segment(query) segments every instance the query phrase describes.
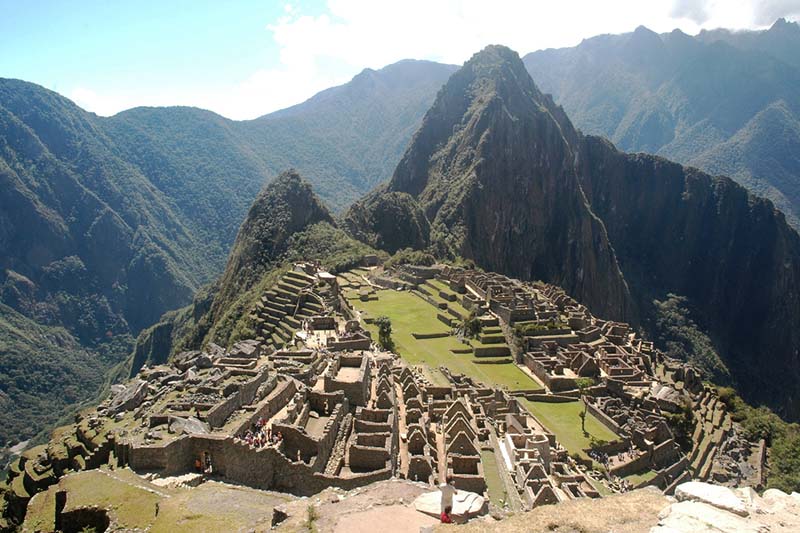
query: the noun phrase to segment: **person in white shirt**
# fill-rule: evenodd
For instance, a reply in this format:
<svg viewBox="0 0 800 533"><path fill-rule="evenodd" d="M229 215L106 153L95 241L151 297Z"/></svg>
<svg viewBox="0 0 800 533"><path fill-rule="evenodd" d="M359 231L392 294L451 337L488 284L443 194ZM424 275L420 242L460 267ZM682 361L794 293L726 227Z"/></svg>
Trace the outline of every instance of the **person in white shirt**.
<svg viewBox="0 0 800 533"><path fill-rule="evenodd" d="M446 508L452 508L453 504L453 497L457 489L454 487L452 477L448 476L445 483L439 485L439 489L441 492L441 512L444 513Z"/></svg>

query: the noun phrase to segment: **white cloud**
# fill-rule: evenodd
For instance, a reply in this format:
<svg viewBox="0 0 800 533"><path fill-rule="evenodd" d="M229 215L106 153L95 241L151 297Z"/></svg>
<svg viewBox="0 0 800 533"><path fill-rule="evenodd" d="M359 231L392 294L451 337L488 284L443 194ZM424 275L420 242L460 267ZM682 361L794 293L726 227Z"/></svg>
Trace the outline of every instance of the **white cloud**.
<svg viewBox="0 0 800 533"><path fill-rule="evenodd" d="M725 27L737 29L762 27L771 23L778 16L796 16L800 11L798 0L608 0L604 2L571 0L547 1L494 0L490 3L480 0L408 0L390 3L371 0L328 0L326 13L316 16L305 15L297 3L286 3L281 18L266 25L279 49L278 64L275 68L257 70L250 76L213 91L198 90L191 93L171 94L167 92L99 95L87 88L74 89L72 96L78 103L100 114L109 114L134 105L192 105L209 109L231 118L250 118L303 101L324 88L345 82L365 67L378 68L404 58L428 59L459 64L490 43L506 44L522 54L542 48L570 46L597 34L627 32L642 24L660 33L678 27L690 34L704 28Z"/></svg>

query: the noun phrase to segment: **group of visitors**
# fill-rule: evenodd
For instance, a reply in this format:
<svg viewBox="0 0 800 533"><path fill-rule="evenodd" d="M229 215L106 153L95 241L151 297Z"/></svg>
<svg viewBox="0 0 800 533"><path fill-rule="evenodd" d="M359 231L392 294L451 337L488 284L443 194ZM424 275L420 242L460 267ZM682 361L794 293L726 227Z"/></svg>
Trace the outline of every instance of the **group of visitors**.
<svg viewBox="0 0 800 533"><path fill-rule="evenodd" d="M591 450L588 452L588 456L595 461L602 464L608 470L609 462L609 454L595 450Z"/></svg>
<svg viewBox="0 0 800 533"><path fill-rule="evenodd" d="M278 446L283 440L283 436L281 431L273 432L272 427L267 425L267 420L262 417L257 422L253 423L241 439L251 446L261 448L270 445Z"/></svg>

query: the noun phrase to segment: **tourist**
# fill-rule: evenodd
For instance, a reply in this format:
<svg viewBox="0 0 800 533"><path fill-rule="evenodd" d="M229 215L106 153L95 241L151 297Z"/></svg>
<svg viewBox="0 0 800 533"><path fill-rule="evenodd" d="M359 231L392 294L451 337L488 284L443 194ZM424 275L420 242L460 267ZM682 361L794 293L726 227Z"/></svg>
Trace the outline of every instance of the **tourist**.
<svg viewBox="0 0 800 533"><path fill-rule="evenodd" d="M451 506L447 506L442 512L440 516L440 519L441 523L452 524L452 518L451 516L452 508Z"/></svg>
<svg viewBox="0 0 800 533"><path fill-rule="evenodd" d="M451 476L447 476L446 483L440 484L439 488L441 492L441 509L443 514L447 509L451 509L453 504L453 497L456 490L453 484L453 480Z"/></svg>

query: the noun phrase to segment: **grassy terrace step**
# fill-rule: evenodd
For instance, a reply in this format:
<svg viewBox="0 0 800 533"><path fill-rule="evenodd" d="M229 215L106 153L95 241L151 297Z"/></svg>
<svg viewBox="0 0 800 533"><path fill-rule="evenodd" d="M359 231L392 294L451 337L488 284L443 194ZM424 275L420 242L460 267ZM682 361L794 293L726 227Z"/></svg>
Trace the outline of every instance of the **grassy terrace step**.
<svg viewBox="0 0 800 533"><path fill-rule="evenodd" d="M271 308L267 310L268 315L275 318L279 321L283 318L286 314L285 310L281 309L273 309Z"/></svg>
<svg viewBox="0 0 800 533"><path fill-rule="evenodd" d="M447 313L454 317L458 320L460 321L464 319L465 315L454 309L448 304L446 309Z"/></svg>
<svg viewBox="0 0 800 533"><path fill-rule="evenodd" d="M502 334L487 335L482 333L480 337L480 341L484 344L503 344L506 340L504 335Z"/></svg>
<svg viewBox="0 0 800 533"><path fill-rule="evenodd" d="M286 276L282 278L280 283L294 288L299 291L310 286L311 285L308 281L304 280L300 280L289 276Z"/></svg>
<svg viewBox="0 0 800 533"><path fill-rule="evenodd" d="M470 356L473 352L473 349L470 347L466 347L462 348L458 348L452 349L450 351L455 354L470 354Z"/></svg>
<svg viewBox="0 0 800 533"><path fill-rule="evenodd" d="M282 282L279 282L276 286L276 290L284 291L295 296L299 295L302 289L290 284Z"/></svg>
<svg viewBox="0 0 800 533"><path fill-rule="evenodd" d="M698 471L702 465L706 462L709 453L713 445L712 438L713 440L713 435L709 433L704 435L703 439L698 447L690 466L690 467L695 474L698 474Z"/></svg>
<svg viewBox="0 0 800 533"><path fill-rule="evenodd" d="M425 295L429 297L434 297L435 292L431 292L431 288L427 288L423 285L421 285L416 288L416 290Z"/></svg>
<svg viewBox="0 0 800 533"><path fill-rule="evenodd" d="M290 301L296 301L297 297L297 293L295 291L291 290L284 289L279 286L275 286L273 289L277 296L276 299L281 298L286 299Z"/></svg>
<svg viewBox="0 0 800 533"><path fill-rule="evenodd" d="M457 292L450 288L449 284L441 280L433 278L433 279L427 280L427 284L431 286L437 290L451 295L458 296Z"/></svg>
<svg viewBox="0 0 800 533"><path fill-rule="evenodd" d="M392 337L396 345L398 354L411 364L423 364L429 369L435 383L443 385L449 384L437 369L441 366L445 366L453 372L469 376L490 386L506 387L512 390L542 389L539 385L514 364L474 364L471 353L457 354L452 350L472 350L452 335L433 339L415 339L411 333L421 331L433 333L438 332L449 333L451 328L436 320L437 308L419 296L406 291L378 290L375 301L362 302L357 298L348 298L352 305L363 313L362 317L373 336L377 335L377 327L366 322L384 314L392 320L393 332ZM345 295L352 296L352 291Z"/></svg>
<svg viewBox="0 0 800 533"><path fill-rule="evenodd" d="M536 419L550 431L554 433L558 441L571 453L576 453L583 457L589 459L583 450L590 447L591 439L611 441L617 439L616 435L589 412L586 417L585 422L586 435L582 430L580 413L584 410L582 402L553 403L543 402L537 402L525 399L520 399L524 406L533 414Z"/></svg>
<svg viewBox="0 0 800 533"><path fill-rule="evenodd" d="M477 357L472 359L473 364L513 364L513 360L509 357L497 357L485 356L483 357Z"/></svg>
<svg viewBox="0 0 800 533"><path fill-rule="evenodd" d="M278 329L285 333L287 339L291 340L294 336L296 329L294 328L290 325L285 322L281 322Z"/></svg>
<svg viewBox="0 0 800 533"><path fill-rule="evenodd" d="M30 497L30 496L24 484L24 476L21 475L14 478L11 483L11 488L14 493L20 498L24 499Z"/></svg>
<svg viewBox="0 0 800 533"><path fill-rule="evenodd" d="M493 357L506 356L510 355L510 349L507 345L497 344L484 344L474 343L473 346L475 357Z"/></svg>
<svg viewBox="0 0 800 533"><path fill-rule="evenodd" d="M283 276L283 278L289 278L306 283L306 284L310 284L314 282L315 278L304 273L295 271L287 271Z"/></svg>

